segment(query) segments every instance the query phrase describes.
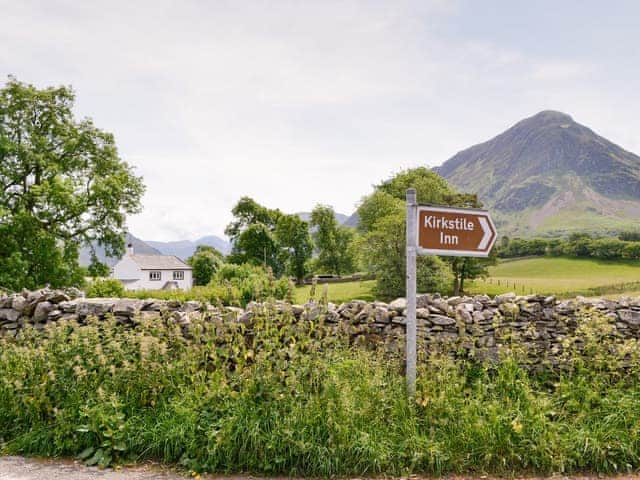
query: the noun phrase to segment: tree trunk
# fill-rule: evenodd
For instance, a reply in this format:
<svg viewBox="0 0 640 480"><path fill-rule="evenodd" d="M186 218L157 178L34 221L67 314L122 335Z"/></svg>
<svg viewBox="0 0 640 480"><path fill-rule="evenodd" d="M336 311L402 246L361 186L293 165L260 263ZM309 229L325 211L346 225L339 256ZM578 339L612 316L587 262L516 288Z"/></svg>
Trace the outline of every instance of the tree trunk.
<svg viewBox="0 0 640 480"><path fill-rule="evenodd" d="M460 279L457 273L454 273L454 281L453 292L453 296L458 296L460 291L461 286L460 283Z"/></svg>

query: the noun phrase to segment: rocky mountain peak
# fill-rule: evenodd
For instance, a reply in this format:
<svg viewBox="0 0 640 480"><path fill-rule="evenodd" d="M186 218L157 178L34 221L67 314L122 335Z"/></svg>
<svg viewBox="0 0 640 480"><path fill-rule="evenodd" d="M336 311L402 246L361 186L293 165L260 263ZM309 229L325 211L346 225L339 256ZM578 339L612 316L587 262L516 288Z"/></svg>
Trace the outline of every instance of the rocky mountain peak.
<svg viewBox="0 0 640 480"><path fill-rule="evenodd" d="M503 230L525 234L534 234L583 228L598 229L605 225L611 229L635 220L640 212L640 157L625 150L575 121L567 114L551 110L545 110L525 119L488 141L463 150L437 168L438 172L460 190L478 194L482 202L503 217Z"/></svg>

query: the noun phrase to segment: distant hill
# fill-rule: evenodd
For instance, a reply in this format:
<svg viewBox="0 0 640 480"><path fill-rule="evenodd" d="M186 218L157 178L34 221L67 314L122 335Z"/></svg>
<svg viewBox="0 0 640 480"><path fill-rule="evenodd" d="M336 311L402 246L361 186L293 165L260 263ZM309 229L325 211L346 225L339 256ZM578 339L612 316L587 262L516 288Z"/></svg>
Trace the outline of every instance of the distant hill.
<svg viewBox="0 0 640 480"><path fill-rule="evenodd" d="M354 228L357 228L360 220L358 213L357 214L357 211L350 215L343 224L343 225Z"/></svg>
<svg viewBox="0 0 640 480"><path fill-rule="evenodd" d="M341 213L335 212L334 211L334 216L339 224L343 224L348 220L349 216ZM295 214L303 220L309 222L311 218L311 212L299 212Z"/></svg>
<svg viewBox="0 0 640 480"><path fill-rule="evenodd" d="M516 124L491 140L461 151L435 170L459 190L478 194L481 201L493 212L500 234L523 235L557 234L580 230L595 231L614 231L640 227L640 157L620 147L573 120L569 115L554 111L543 111Z"/></svg>
<svg viewBox="0 0 640 480"><path fill-rule="evenodd" d="M125 237L125 245L132 244L135 252L140 254L155 255L159 255L163 253L152 246L131 234L127 233ZM115 265L120 258L108 257L106 256L104 248L96 244L94 247L96 251L96 255L99 261L109 266ZM81 247L79 254L79 263L83 266L88 266L91 262L91 251L90 247Z"/></svg>
<svg viewBox="0 0 640 480"><path fill-rule="evenodd" d="M222 253L226 255L230 252L231 248L230 243L216 236L206 236L194 241L176 241L172 242L144 241L129 233L125 236L125 245L132 244L135 253L151 255L174 255L184 260L191 256L198 245L208 245L214 247ZM96 254L99 260L109 266L114 266L120 258L107 257L102 247L96 245ZM83 247L80 251L79 260L81 266L89 266L91 259L91 252L89 247Z"/></svg>
<svg viewBox="0 0 640 480"><path fill-rule="evenodd" d="M202 237L194 241L187 240L167 242L152 241L148 240L144 242L160 251L162 254L169 255L174 255L184 260L185 260L193 254L198 245L207 245L215 248L222 253L226 255L230 253L231 249L230 243L216 236L211 235Z"/></svg>

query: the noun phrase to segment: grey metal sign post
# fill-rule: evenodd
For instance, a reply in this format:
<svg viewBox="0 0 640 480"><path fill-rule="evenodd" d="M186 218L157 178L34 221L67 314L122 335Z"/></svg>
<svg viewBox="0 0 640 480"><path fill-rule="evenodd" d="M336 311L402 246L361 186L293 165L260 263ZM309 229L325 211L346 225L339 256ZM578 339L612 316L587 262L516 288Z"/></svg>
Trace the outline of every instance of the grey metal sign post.
<svg viewBox="0 0 640 480"><path fill-rule="evenodd" d="M417 340L416 315L416 255L430 254L449 256L488 257L498 235L487 210L438 206L417 205L416 189L407 189L406 194L406 298L407 302L406 323L406 374L408 391L411 396L415 395L416 387Z"/></svg>
<svg viewBox="0 0 640 480"><path fill-rule="evenodd" d="M416 365L417 361L416 342L416 270L417 226L417 212L416 189L407 189L406 194L407 211L406 214L406 295L407 303L406 326L406 375L408 390L411 396L415 396L416 380Z"/></svg>

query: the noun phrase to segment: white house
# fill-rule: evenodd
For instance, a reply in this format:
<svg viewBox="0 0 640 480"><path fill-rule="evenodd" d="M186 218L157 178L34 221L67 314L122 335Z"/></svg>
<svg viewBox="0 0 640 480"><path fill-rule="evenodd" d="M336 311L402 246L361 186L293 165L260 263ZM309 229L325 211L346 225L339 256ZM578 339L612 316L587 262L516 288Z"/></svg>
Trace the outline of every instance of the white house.
<svg viewBox="0 0 640 480"><path fill-rule="evenodd" d="M112 277L121 281L127 290L136 290L145 289L154 290L179 288L185 290L191 289L193 284L192 275L192 268L176 256L168 255L138 255L133 253L133 248L129 244L126 255L112 268Z"/></svg>

